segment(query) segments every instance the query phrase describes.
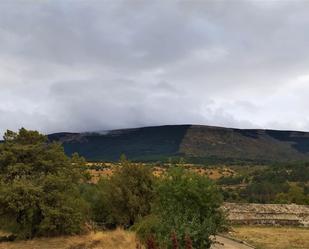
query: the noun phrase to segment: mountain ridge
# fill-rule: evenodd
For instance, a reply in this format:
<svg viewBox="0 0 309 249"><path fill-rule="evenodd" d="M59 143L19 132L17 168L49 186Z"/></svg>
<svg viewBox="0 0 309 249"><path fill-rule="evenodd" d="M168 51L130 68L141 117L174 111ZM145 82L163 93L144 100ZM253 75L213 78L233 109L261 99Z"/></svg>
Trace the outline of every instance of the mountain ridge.
<svg viewBox="0 0 309 249"><path fill-rule="evenodd" d="M77 152L88 160L103 161L114 161L118 160L121 154L126 154L130 160L151 161L159 161L166 160L171 157L183 157L191 161L203 161L207 162L216 161L251 161L255 162L272 161L270 162L309 160L309 132L288 130L252 129L227 128L223 127L202 125L187 125L171 125L153 126L105 131L76 133L67 132L55 133L48 135L49 140L54 141L58 141L62 143L67 154L71 154Z"/></svg>

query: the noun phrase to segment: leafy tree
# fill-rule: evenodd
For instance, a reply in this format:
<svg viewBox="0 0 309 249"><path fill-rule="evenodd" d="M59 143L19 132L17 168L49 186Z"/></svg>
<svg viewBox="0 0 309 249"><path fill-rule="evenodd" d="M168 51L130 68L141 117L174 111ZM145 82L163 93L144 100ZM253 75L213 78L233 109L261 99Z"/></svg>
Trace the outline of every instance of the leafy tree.
<svg viewBox="0 0 309 249"><path fill-rule="evenodd" d="M100 180L97 186L97 193L93 198L92 205L94 212L95 219L97 222L104 223L107 227L119 225L126 227L132 226L136 221L150 213L151 205L154 195L153 184L154 186L154 179L151 168L140 164L134 164L130 162L123 156L121 159L121 164L115 171L111 177L103 178Z"/></svg>
<svg viewBox="0 0 309 249"><path fill-rule="evenodd" d="M276 198L275 202L280 203L288 203L286 204L293 203L303 205L308 205L309 203L309 199L308 195L305 194L304 190L305 189L301 187L296 185L292 185L287 193L279 193L276 197Z"/></svg>
<svg viewBox="0 0 309 249"><path fill-rule="evenodd" d="M210 236L214 235L224 227L224 215L219 209L222 202L222 199L214 184L206 177L187 171L181 167L174 167L168 171L166 175L158 184L156 188L156 199L152 210L152 214L135 226L138 234L142 240L146 240L151 234L154 234L163 247L173 248L170 239L172 233L177 236L177 240L181 242L180 247L184 249L185 245L186 237L191 237L193 248L209 248L211 244Z"/></svg>
<svg viewBox="0 0 309 249"><path fill-rule="evenodd" d="M277 194L283 192L283 193L288 191L289 190L289 186L287 182L281 183L273 183L269 181L265 181L261 182L254 182L248 185L240 194L250 202L265 203L272 203L275 199Z"/></svg>
<svg viewBox="0 0 309 249"><path fill-rule="evenodd" d="M107 188L106 184L108 184L108 179L101 179L98 184L86 183L80 185L80 189L82 197L88 204L91 212L89 212L91 220L95 222L98 225L102 226L106 228L111 228L116 226L115 222L111 215L111 209L113 208L108 199L107 194Z"/></svg>
<svg viewBox="0 0 309 249"><path fill-rule="evenodd" d="M22 238L31 238L35 236L48 235L69 234L81 232L86 218L85 212L86 208L86 204L80 197L78 185L83 179L84 168L83 165L84 161L75 154L71 159L66 156L61 145L56 143L49 143L45 136L36 131L30 131L23 128L17 133L8 130L4 136L4 141L0 146L0 220L1 228L13 233Z"/></svg>

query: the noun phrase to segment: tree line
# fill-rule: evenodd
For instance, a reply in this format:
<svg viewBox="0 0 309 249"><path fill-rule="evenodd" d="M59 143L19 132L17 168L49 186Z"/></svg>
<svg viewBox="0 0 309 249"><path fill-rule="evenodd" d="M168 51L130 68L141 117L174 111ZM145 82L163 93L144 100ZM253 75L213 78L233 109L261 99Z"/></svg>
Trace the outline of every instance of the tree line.
<svg viewBox="0 0 309 249"><path fill-rule="evenodd" d="M268 203L287 204L291 204L291 203L303 205L309 205L309 162L294 162L292 163L287 163L275 164L264 167L259 167L255 170L246 172L245 170L236 176L223 177L217 181L218 186L224 186L222 191L225 201L234 202ZM237 186L242 186L241 188L237 188Z"/></svg>

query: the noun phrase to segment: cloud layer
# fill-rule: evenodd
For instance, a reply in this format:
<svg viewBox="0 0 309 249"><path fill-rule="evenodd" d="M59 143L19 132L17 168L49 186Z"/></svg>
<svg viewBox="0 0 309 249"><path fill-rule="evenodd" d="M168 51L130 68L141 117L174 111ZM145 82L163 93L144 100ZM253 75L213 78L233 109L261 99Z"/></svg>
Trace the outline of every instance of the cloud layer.
<svg viewBox="0 0 309 249"><path fill-rule="evenodd" d="M22 126L47 133L61 131L86 131L152 125L189 123L252 128L263 128L309 130L308 108L309 104L309 34L307 30L309 26L309 3L305 1L255 1L251 0L219 1L118 1L24 0L2 0L0 7L0 135L7 129L16 130Z"/></svg>

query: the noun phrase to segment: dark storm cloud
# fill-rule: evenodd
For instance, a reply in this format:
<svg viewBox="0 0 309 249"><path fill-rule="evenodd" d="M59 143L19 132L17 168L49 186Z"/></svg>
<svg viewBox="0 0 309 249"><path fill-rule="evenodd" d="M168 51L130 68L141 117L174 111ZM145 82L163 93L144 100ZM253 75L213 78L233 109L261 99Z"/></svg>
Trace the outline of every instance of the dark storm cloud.
<svg viewBox="0 0 309 249"><path fill-rule="evenodd" d="M22 126L47 132L64 131L85 131L162 124L191 123L252 128L256 127L309 130L309 120L306 116L309 90L309 33L305 31L309 25L309 3L305 1L153 1L129 1L9 0L2 0L0 6L0 134L6 129L16 129Z"/></svg>

